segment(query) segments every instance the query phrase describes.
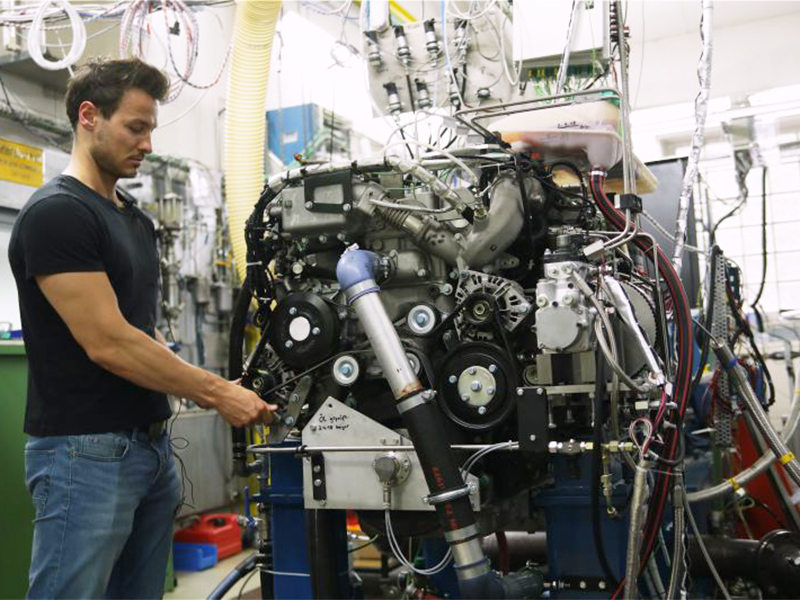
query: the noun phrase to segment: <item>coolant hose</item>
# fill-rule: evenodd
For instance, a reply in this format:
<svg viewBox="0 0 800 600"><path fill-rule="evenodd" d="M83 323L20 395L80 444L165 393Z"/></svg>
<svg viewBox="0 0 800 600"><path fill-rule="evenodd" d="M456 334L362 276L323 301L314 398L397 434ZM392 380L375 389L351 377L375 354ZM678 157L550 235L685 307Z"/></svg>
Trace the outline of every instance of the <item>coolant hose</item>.
<svg viewBox="0 0 800 600"><path fill-rule="evenodd" d="M229 232L239 278L244 281L247 259L243 233L247 219L264 184L264 165L266 93L273 37L282 5L282 1L248 1L238 0L237 5L233 50L227 90L224 157L224 171Z"/></svg>
<svg viewBox="0 0 800 600"><path fill-rule="evenodd" d="M703 535L702 540L714 565L722 578L743 578L756 582L764 593L764 597L779 598L796 598L800 583L800 569L797 565L800 560L800 534L782 530L773 530L760 540L735 539L717 536ZM690 568L692 577L708 577L709 573L708 565L701 553L697 538L690 536L688 554Z"/></svg>
<svg viewBox="0 0 800 600"><path fill-rule="evenodd" d="M451 547L462 598L495 598L504 597L503 587L498 576L492 570L481 544L481 537L469 499L469 488L464 482L446 439L440 413L433 400L434 392L424 389L406 355L405 350L380 298L380 289L376 281L381 263L380 257L371 252L355 249L344 252L337 264L337 278L349 304L354 310L367 336L397 403L396 407L403 420L419 458L430 493L427 501L435 506L446 540Z"/></svg>
<svg viewBox="0 0 800 600"><path fill-rule="evenodd" d="M223 579L209 595L206 599L210 600L216 600L220 599L240 580L255 569L257 564L257 554L253 553L241 562L229 573Z"/></svg>

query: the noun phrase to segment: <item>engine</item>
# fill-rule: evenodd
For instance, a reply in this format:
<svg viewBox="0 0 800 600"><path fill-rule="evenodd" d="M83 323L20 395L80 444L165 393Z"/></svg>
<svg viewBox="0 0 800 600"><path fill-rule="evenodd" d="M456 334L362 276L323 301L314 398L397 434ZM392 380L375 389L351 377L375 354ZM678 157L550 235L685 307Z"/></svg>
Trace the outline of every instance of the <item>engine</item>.
<svg viewBox="0 0 800 600"><path fill-rule="evenodd" d="M619 478L619 467L640 442L620 430L659 405L665 418L676 407L665 390L662 328L658 325L665 303L643 258L618 249L625 235L607 231L594 200L582 189L556 186L552 166L487 144L418 160L391 157L363 162L307 165L271 178L247 224L248 288L256 299L263 336L245 364L244 384L281 407L266 437L268 447L298 437L304 460L304 497L306 509L353 509L372 532L390 536L443 536L451 547L461 582L481 577L479 546L468 547L482 532L542 529L547 511L530 499L553 483L559 459L580 459L593 448L603 446L602 473L606 502L613 511L614 484L629 485Z"/></svg>

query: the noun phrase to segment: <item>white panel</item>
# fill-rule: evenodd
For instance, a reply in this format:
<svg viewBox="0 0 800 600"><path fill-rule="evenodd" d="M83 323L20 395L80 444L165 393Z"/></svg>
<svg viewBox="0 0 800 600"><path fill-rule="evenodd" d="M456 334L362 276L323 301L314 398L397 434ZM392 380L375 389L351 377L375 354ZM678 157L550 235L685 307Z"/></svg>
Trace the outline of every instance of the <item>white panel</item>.
<svg viewBox="0 0 800 600"><path fill-rule="evenodd" d="M530 0L523 2L514 2L513 8L514 32L514 60L534 61L535 65L558 66L564 49L573 2L567 1ZM589 64L591 60L590 50L601 51L604 45L607 2L586 2L578 0L571 46L570 64ZM585 54L582 60L580 54Z"/></svg>

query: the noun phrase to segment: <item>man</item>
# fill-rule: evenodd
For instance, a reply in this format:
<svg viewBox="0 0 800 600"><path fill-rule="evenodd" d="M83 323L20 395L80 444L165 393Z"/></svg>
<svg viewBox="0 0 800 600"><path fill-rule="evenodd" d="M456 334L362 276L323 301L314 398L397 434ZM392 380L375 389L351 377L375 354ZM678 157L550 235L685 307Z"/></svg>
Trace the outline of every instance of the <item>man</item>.
<svg viewBox="0 0 800 600"><path fill-rule="evenodd" d="M29 598L162 597L174 518L181 486L171 455L166 425L171 412L165 394L188 398L203 407L216 409L233 426L269 421L275 406L266 404L255 393L184 362L168 349L155 328L159 288L159 273L153 224L142 212L116 194L117 179L134 177L145 155L151 152L151 133L157 122L157 102L165 97L169 82L161 72L137 59L94 62L80 69L70 81L66 95L67 113L75 133L70 163L64 172L35 192L18 216L10 239L9 256L18 289L25 342L30 363L25 429L30 436L26 448L26 480L36 507Z"/></svg>

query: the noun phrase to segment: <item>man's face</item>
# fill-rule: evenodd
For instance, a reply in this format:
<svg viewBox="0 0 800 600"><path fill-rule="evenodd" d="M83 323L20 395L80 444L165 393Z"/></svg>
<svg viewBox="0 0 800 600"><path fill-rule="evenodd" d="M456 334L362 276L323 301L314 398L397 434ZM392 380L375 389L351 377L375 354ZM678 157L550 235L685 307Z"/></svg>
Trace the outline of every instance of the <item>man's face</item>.
<svg viewBox="0 0 800 600"><path fill-rule="evenodd" d="M123 96L116 111L107 119L98 111L96 115L95 125L90 138L89 152L102 171L116 178L128 178L135 177L145 155L152 152L151 134L157 123L157 103L151 96L142 90L130 89Z"/></svg>

